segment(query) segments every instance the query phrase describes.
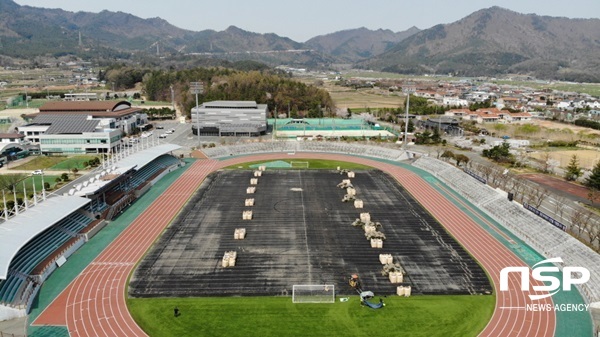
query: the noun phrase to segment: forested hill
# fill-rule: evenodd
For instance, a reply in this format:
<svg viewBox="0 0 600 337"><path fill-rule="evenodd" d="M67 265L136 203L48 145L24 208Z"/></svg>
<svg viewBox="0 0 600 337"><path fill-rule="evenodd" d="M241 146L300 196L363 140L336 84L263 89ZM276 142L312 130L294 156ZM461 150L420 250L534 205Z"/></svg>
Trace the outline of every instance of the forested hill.
<svg viewBox="0 0 600 337"><path fill-rule="evenodd" d="M185 110L190 112L195 103L195 98L190 94L189 83L200 80L204 83L205 91L200 97L200 101L227 100L253 100L260 104L268 104L271 111L287 112L289 108L293 118L305 113L307 117L321 117L335 111L334 103L326 90L304 84L287 77L267 72L252 71L246 72L212 68L195 68L190 70L172 71L148 71L140 75L143 79L143 91L146 98L150 100L167 101L171 100L170 85L175 89L176 100ZM126 72L130 69L123 68L115 71Z"/></svg>
<svg viewBox="0 0 600 337"><path fill-rule="evenodd" d="M143 19L126 13L105 11L98 13L78 12L22 6L11 0L0 0L0 66L20 62L29 62L32 66L55 62L58 57L74 57L103 64L132 60L137 63L179 68L200 65L197 60L226 60L232 62L252 60L271 66L286 65L293 67L327 70L338 64L347 64L368 69L411 74L449 74L461 76L500 76L504 74L525 74L540 78L600 83L600 19L570 19L518 13L498 7L483 9L453 23L435 26L421 31L414 27L403 32L393 32L385 29L371 30L364 28L352 29L318 36L302 43L274 34L258 34L232 26L223 31L207 30L196 32L179 28L160 18Z"/></svg>
<svg viewBox="0 0 600 337"><path fill-rule="evenodd" d="M497 76L501 74L514 73L529 74L541 78L551 78L577 81L600 82L600 19L574 19L540 16L532 14L522 14L498 7L493 7L478 11L456 22L445 25L438 25L422 31L407 38L383 54L362 63L361 67L404 73L417 74L421 73L452 74L463 76Z"/></svg>
<svg viewBox="0 0 600 337"><path fill-rule="evenodd" d="M403 32L394 32L382 29L372 30L362 27L362 28L345 30L312 38L305 43L308 47L335 57L341 61L350 62L355 62L367 59L381 54L405 39L419 32L419 28L413 27Z"/></svg>

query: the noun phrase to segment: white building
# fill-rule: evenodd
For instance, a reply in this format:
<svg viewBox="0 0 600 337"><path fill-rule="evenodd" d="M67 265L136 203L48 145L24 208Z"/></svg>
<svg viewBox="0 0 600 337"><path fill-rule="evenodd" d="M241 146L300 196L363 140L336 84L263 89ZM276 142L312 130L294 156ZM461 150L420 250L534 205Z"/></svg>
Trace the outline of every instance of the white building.
<svg viewBox="0 0 600 337"><path fill-rule="evenodd" d="M191 111L192 123L192 130L195 135L198 135L198 127L201 136L258 136L266 133L267 127L267 118L268 108L266 104L258 104L253 101L214 101L203 103L197 110L195 106Z"/></svg>
<svg viewBox="0 0 600 337"><path fill-rule="evenodd" d="M443 105L446 106L456 106L467 107L469 106L469 102L467 100L458 98L459 97L444 97L442 101Z"/></svg>
<svg viewBox="0 0 600 337"><path fill-rule="evenodd" d="M67 101L94 101L98 100L98 94L94 93L66 93L65 96L64 100ZM88 83L84 83L82 84L86 84Z"/></svg>
<svg viewBox="0 0 600 337"><path fill-rule="evenodd" d="M108 152L120 145L122 135L132 134L137 128L143 128L147 123L147 115L142 113L142 109L131 107L130 103L123 101L81 101L79 102L50 102L41 107L39 113L34 115L31 123L17 128L19 133L28 141L35 144L40 144L41 153L87 153Z"/></svg>

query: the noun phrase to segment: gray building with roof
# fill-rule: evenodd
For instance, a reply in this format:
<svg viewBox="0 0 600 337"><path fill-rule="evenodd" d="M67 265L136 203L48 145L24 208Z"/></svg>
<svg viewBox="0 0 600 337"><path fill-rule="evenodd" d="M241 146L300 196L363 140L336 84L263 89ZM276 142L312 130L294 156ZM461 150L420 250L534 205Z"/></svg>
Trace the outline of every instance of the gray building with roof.
<svg viewBox="0 0 600 337"><path fill-rule="evenodd" d="M40 152L44 154L73 154L114 152L121 142L122 130L105 126L100 119L93 119L85 115L52 115L46 114L35 117L32 123L18 128L19 132L28 137L34 137L40 148Z"/></svg>
<svg viewBox="0 0 600 337"><path fill-rule="evenodd" d="M198 129L201 136L257 136L265 134L267 130L267 120L268 106L265 104L258 104L254 101L213 101L204 103L196 109L196 107L192 108L191 112L192 124L192 130L195 135L198 135Z"/></svg>
<svg viewBox="0 0 600 337"><path fill-rule="evenodd" d="M18 127L18 132L25 136L26 140L34 144L39 144L41 152L45 154L70 154L93 153L113 152L120 143L123 134L129 134L145 126L147 122L147 117L140 108L133 108L129 102L121 101L98 101L94 102L49 102L40 107L40 113L28 116L33 119L31 123Z"/></svg>
<svg viewBox="0 0 600 337"><path fill-rule="evenodd" d="M67 154L90 153L101 153L114 152L115 148L121 143L121 131L117 129L104 128L101 124L101 120L90 119L82 115L73 115L71 116L52 116L52 122L44 134L39 136L40 142L40 152L44 154Z"/></svg>

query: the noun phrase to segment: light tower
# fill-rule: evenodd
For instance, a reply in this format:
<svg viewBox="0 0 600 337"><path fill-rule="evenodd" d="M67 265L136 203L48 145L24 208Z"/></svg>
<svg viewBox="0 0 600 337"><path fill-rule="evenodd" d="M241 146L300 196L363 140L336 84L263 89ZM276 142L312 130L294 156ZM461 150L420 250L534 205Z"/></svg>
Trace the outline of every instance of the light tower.
<svg viewBox="0 0 600 337"><path fill-rule="evenodd" d="M190 85L190 90L192 94L195 94L196 104L195 113L196 113L197 135L198 142L198 146L200 146L200 142L199 119L198 95L198 94L202 94L204 90L203 83L201 82L191 82Z"/></svg>
<svg viewBox="0 0 600 337"><path fill-rule="evenodd" d="M413 87L409 86L403 88L403 92L407 95L406 103L405 116L405 121L404 140L402 146L403 149L407 149L406 148L408 141L408 125L409 119L408 115L409 115L410 94L415 92L413 91L415 91Z"/></svg>

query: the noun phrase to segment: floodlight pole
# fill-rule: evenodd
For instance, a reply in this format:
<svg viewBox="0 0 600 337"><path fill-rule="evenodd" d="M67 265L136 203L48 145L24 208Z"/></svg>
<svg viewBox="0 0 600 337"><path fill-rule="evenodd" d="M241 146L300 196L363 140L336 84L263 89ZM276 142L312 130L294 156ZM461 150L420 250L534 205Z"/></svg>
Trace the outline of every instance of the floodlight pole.
<svg viewBox="0 0 600 337"><path fill-rule="evenodd" d="M200 139L199 124L200 126L199 119L199 113L198 94L204 93L203 92L203 83L201 82L191 82L190 85L190 89L193 94L195 94L196 104L195 113L196 111L197 125L197 134L198 146L200 146Z"/></svg>
<svg viewBox="0 0 600 337"><path fill-rule="evenodd" d="M409 112L409 105L411 89L408 89L404 92L406 92L407 96L405 114L405 125L404 136L404 140L402 146L405 150L408 142L408 126L409 116L408 118Z"/></svg>
<svg viewBox="0 0 600 337"><path fill-rule="evenodd" d="M198 92L196 91L195 95L196 105L195 114L196 112L197 126L197 136L198 146L200 146L200 142L199 127L199 117L198 108L199 110L198 103Z"/></svg>

